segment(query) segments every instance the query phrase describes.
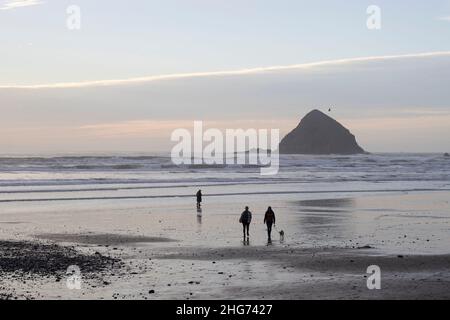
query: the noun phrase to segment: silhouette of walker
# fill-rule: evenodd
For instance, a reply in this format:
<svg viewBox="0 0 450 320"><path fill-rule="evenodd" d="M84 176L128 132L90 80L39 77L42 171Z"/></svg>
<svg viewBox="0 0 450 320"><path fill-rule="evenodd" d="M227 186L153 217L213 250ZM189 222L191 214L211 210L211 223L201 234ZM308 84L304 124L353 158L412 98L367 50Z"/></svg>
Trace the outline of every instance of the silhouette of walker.
<svg viewBox="0 0 450 320"><path fill-rule="evenodd" d="M239 222L242 223L243 227L243 233L244 239L245 241L246 233L247 231L247 238L249 238L249 227L252 219L252 215L250 211L249 210L248 206L246 206L240 217Z"/></svg>
<svg viewBox="0 0 450 320"><path fill-rule="evenodd" d="M200 208L201 206L202 198L202 194L201 190L198 190L196 194L197 204L197 208Z"/></svg>
<svg viewBox="0 0 450 320"><path fill-rule="evenodd" d="M272 225L275 225L275 220L276 222L275 215L275 214L271 207L269 206L265 214L264 220L264 224L268 225L267 226L268 238L268 242L271 242L271 237Z"/></svg>

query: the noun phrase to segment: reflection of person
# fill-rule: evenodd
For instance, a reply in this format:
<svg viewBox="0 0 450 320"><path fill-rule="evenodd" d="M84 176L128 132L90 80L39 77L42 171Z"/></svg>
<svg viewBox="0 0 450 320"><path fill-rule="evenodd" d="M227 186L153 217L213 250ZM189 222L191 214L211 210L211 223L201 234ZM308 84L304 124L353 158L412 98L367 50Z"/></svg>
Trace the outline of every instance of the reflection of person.
<svg viewBox="0 0 450 320"><path fill-rule="evenodd" d="M249 227L252 219L252 215L250 211L249 210L248 206L246 206L240 217L239 222L242 223L243 227L243 230L244 240L246 236L246 230L247 232L247 237L249 237Z"/></svg>
<svg viewBox="0 0 450 320"><path fill-rule="evenodd" d="M197 207L198 209L201 205L202 199L202 194L201 190L198 190L196 194L197 203Z"/></svg>
<svg viewBox="0 0 450 320"><path fill-rule="evenodd" d="M197 221L199 225L202 223L202 210L201 208L197 208Z"/></svg>
<svg viewBox="0 0 450 320"><path fill-rule="evenodd" d="M272 223L274 226L275 224L275 214L270 206L269 206L265 214L264 221L264 222L267 226L268 238L269 243L271 240Z"/></svg>

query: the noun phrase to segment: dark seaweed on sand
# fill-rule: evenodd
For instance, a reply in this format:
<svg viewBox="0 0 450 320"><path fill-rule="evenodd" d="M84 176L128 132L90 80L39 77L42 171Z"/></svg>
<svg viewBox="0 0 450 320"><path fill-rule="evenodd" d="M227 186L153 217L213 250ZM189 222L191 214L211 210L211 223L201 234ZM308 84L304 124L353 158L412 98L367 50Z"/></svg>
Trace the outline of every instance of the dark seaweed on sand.
<svg viewBox="0 0 450 320"><path fill-rule="evenodd" d="M80 253L72 247L61 246L56 244L48 244L36 242L18 241L0 241L0 273L12 273L33 274L43 276L54 276L58 277L66 274L67 268L72 265L78 266L83 274L83 277L89 276L96 277L96 273L104 271L120 265L120 260L104 256L98 253L92 255Z"/></svg>

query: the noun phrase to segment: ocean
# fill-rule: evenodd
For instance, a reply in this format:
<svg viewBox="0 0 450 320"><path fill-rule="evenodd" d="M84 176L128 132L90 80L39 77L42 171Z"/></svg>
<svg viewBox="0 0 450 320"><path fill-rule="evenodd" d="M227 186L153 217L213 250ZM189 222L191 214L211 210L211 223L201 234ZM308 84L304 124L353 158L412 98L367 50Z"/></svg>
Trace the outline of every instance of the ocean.
<svg viewBox="0 0 450 320"><path fill-rule="evenodd" d="M0 157L0 202L51 201L85 201L103 199L171 198L192 197L192 191L185 188L202 188L208 196L223 197L238 195L281 194L329 194L345 192L349 193L409 191L429 191L450 190L450 158L437 154L378 153L373 154L341 156L280 155L280 167L278 175L262 176L258 166L235 165L217 166L175 166L169 157L162 155L93 155Z"/></svg>

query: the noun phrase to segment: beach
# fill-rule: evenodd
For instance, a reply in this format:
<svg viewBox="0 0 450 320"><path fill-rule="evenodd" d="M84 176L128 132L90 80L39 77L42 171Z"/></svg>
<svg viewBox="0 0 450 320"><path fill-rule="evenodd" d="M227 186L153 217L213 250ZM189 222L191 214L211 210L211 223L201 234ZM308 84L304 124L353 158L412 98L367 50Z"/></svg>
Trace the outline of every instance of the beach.
<svg viewBox="0 0 450 320"><path fill-rule="evenodd" d="M194 197L103 200L45 201L15 203L3 202L0 217L1 248L2 252L0 295L8 299L448 299L450 295L450 253L448 248L450 219L450 191L401 191L365 192L284 193L218 196L208 196L207 188L203 188L205 195L201 213L196 210ZM241 225L237 222L244 205L248 205L253 214L249 243L243 241ZM273 242L268 244L263 218L267 205L272 205L277 217L277 226L273 233ZM377 265L381 270L381 290L369 290L367 286L367 267ZM81 289L68 288L66 270L69 265L80 265ZM10 256L17 258L24 254L23 247L31 244L35 248L26 260L13 263L5 257L5 252L16 252ZM52 267L45 270L23 267L46 259ZM195 194L196 188L184 188L184 192ZM282 229L286 238L281 242L278 233Z"/></svg>
<svg viewBox="0 0 450 320"><path fill-rule="evenodd" d="M358 1L92 1L0 0L1 33L0 115L0 300L120 300L156 300L144 305L147 313L181 317L250 316L277 317L282 311L302 315L305 309L297 300L450 300L450 41L450 0L365 2ZM313 312L337 310L314 305Z"/></svg>

